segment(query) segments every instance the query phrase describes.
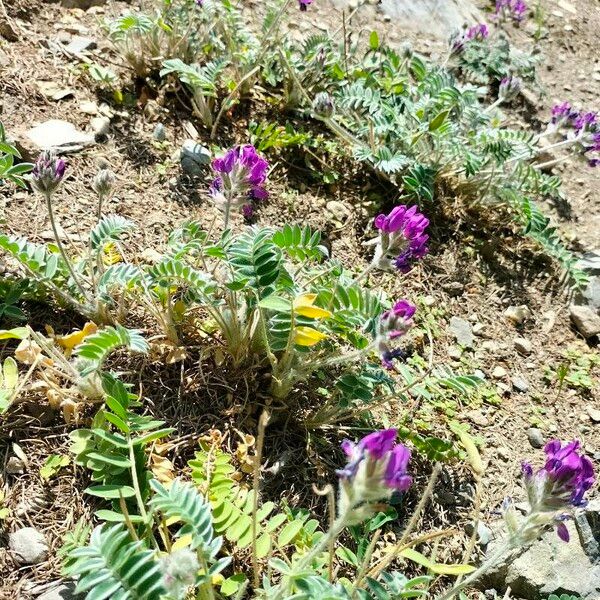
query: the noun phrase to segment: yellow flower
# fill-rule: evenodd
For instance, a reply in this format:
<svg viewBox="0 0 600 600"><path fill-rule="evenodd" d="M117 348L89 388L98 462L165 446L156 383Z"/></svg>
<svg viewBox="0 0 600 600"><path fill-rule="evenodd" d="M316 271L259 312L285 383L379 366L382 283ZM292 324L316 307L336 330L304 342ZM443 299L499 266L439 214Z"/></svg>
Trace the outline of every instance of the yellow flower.
<svg viewBox="0 0 600 600"><path fill-rule="evenodd" d="M92 322L87 322L84 326L82 330L77 330L69 334L57 338L58 343L67 351L72 351L77 345L81 344L86 337L97 332L98 326Z"/></svg>
<svg viewBox="0 0 600 600"><path fill-rule="evenodd" d="M295 343L302 346L311 346L315 345L327 337L327 335L320 332L310 327L302 326L298 326L296 329Z"/></svg>
<svg viewBox="0 0 600 600"><path fill-rule="evenodd" d="M331 312L329 311L314 305L317 295L313 293L305 293L295 298L293 304L294 312L300 315L311 318L318 319L328 318L333 316Z"/></svg>

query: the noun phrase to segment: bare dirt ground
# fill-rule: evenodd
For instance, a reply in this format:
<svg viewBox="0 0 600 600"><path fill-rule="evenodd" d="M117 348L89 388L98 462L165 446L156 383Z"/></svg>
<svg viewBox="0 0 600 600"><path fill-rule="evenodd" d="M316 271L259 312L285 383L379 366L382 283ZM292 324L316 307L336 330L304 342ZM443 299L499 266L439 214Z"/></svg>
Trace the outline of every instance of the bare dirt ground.
<svg viewBox="0 0 600 600"><path fill-rule="evenodd" d="M443 431L445 415L468 422L481 442L486 467L481 508L484 520L492 520L504 495L522 496L516 479L523 456L541 457L528 443L527 428L537 426L546 437L580 438L587 453L600 460L600 424L592 420L588 410L600 408L599 368L585 366L598 348L584 341L570 325L565 294L558 284L555 269L541 259L538 251L515 239L511 248L484 239L460 221L445 222L441 217L434 222L432 252L407 280L386 279L389 291L420 301L422 319L434 315L440 324L434 340L435 358L486 375L489 393L473 402L457 400L447 405L420 404L416 419L429 431ZM213 219L204 181L183 176L173 154L190 135L183 109L161 104L159 97L126 108L109 106L111 125L106 140L69 158L69 174L56 207L58 219L74 244L84 239L94 221L96 199L89 186L99 164L108 163L118 176L118 190L105 211L126 215L140 225L132 240L133 253L161 246L172 227L186 218ZM117 69L119 60L100 31L97 19L135 5L113 2L84 11L37 0L3 0L17 35L15 41L0 40L0 117L9 133L18 138L31 124L61 117L86 130L93 116L81 111L82 102L93 101L99 106L108 99L96 93L80 67L82 58L65 53L64 44L77 34L92 37L97 45L84 56ZM0 525L0 598L30 598L31 589L59 577L59 562L55 554L63 536L81 515L89 515L92 508L82 496L85 476L70 465L48 483L39 478L39 467L50 453L67 453L68 433L61 416L36 405L32 397L17 421L0 422L0 453L6 465L16 441L31 461L24 475L0 474L0 481L13 516ZM333 186L316 183L283 161L275 167L272 198L258 213L258 222L271 225L293 221L323 229L333 255L349 264L369 259L361 243L369 234L369 219L376 209L373 199L389 192L363 173L357 179L352 172ZM544 0L546 34L539 43L545 58L539 74L546 93L534 106L516 111L514 118L537 128L547 121L551 104L566 100L590 110L599 110L600 64L598 49L600 6L597 0ZM559 168L571 211L554 215L575 250L590 250L600 245L600 172L579 163L569 162ZM2 229L39 241L48 239L50 228L43 205L31 192L0 189ZM347 27L367 33L375 28L395 44L411 41L417 50L432 57L443 54L443 43L390 18L374 3L359 6ZM4 546L8 530L30 524L45 532L51 544L51 559L35 567L18 567ZM460 474L449 468L426 518L433 523L464 523L472 514L472 498L465 506L460 497ZM292 31L293 36L327 27L336 31L341 25L340 8L321 0L315 0L314 8ZM183 465L195 449L195 437L216 422L208 417L205 428L193 413L183 418L178 432L187 442L180 447L177 465ZM473 349L460 352L447 325L452 315L466 318L478 331ZM283 472L283 479L323 482L318 458L312 452L300 474ZM67 315L45 314L39 316L40 326L50 321L60 334L81 323ZM154 406L174 398L172 382L161 378L149 395ZM526 305L531 313L517 326L503 316L508 306ZM73 93L60 100L50 99L39 82L51 82ZM406 406L395 405L383 417L392 425L407 418ZM521 30L508 30L518 45L532 44L530 24ZM254 115L236 113L236 128L226 129L233 139ZM157 122L166 125L166 143L158 146L151 137ZM517 336L530 340L533 350L525 356L514 347ZM561 386L556 377L559 365L568 365L570 376ZM282 452L282 445L272 440L272 454ZM206 134L198 125L199 140L208 142ZM301 438L290 445L303 451ZM274 482L273 497L282 491ZM237 387L233 394L248 394ZM307 501L307 491L297 495ZM232 140L218 140L225 147Z"/></svg>

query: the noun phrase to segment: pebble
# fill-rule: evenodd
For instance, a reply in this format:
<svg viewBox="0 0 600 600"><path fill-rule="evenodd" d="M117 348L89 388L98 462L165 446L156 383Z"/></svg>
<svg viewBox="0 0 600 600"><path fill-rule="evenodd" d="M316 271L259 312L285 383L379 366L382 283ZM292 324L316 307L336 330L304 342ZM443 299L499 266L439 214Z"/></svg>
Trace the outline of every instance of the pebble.
<svg viewBox="0 0 600 600"><path fill-rule="evenodd" d="M90 124L92 130L97 138L102 138L108 135L110 128L110 119L107 117L101 116L99 117L95 117L91 119Z"/></svg>
<svg viewBox="0 0 600 600"><path fill-rule="evenodd" d="M586 339L594 336L600 334L600 316L591 308L587 306L577 305L570 305L570 316L571 320L577 329Z"/></svg>
<svg viewBox="0 0 600 600"><path fill-rule="evenodd" d="M487 340L482 343L482 348L489 352L494 353L499 351L500 347L498 343L492 340Z"/></svg>
<svg viewBox="0 0 600 600"><path fill-rule="evenodd" d="M462 351L459 347L455 346L452 346L448 348L448 357L454 360L458 360L460 359L462 355Z"/></svg>
<svg viewBox="0 0 600 600"><path fill-rule="evenodd" d="M503 447L499 447L496 451L499 458L506 462L510 459L510 452L507 448Z"/></svg>
<svg viewBox="0 0 600 600"><path fill-rule="evenodd" d="M454 316L450 320L449 327L459 345L465 347L472 347L474 342L474 337L470 323L464 319Z"/></svg>
<svg viewBox="0 0 600 600"><path fill-rule="evenodd" d="M72 54L79 54L89 49L93 49L96 47L96 43L93 39L85 37L79 36L74 36L70 42L65 48L65 52L66 51Z"/></svg>
<svg viewBox="0 0 600 600"><path fill-rule="evenodd" d="M26 136L32 143L40 149L49 149L54 148L59 150L64 153L80 150L84 147L94 143L94 139L91 135L81 132L72 124L64 120L51 119L27 131Z"/></svg>
<svg viewBox="0 0 600 600"><path fill-rule="evenodd" d="M515 390L521 393L526 393L529 389L529 384L526 379L520 376L514 376L511 378L511 382Z"/></svg>
<svg viewBox="0 0 600 600"><path fill-rule="evenodd" d="M189 175L198 175L202 173L205 166L209 165L211 161L211 154L209 149L194 141L195 140L188 139L183 144L180 153L180 162L182 170Z"/></svg>
<svg viewBox="0 0 600 600"><path fill-rule="evenodd" d="M542 432L540 429L532 427L527 430L527 437L530 443L533 448L540 449L544 447L546 441Z"/></svg>
<svg viewBox="0 0 600 600"><path fill-rule="evenodd" d="M441 288L451 297L456 297L462 295L464 291L464 285L459 282L453 281L455 282L444 283Z"/></svg>
<svg viewBox="0 0 600 600"><path fill-rule="evenodd" d="M595 423L600 423L600 410L597 409L590 406L588 406L587 409L588 414L591 420Z"/></svg>
<svg viewBox="0 0 600 600"><path fill-rule="evenodd" d="M9 534L9 548L15 555L17 561L21 564L38 564L44 561L48 555L48 545L45 536L35 528L31 527L25 527Z"/></svg>
<svg viewBox="0 0 600 600"><path fill-rule="evenodd" d="M342 202L335 200L331 200L326 203L326 209L334 219L339 222L343 222L347 220L351 215L351 210Z"/></svg>
<svg viewBox="0 0 600 600"><path fill-rule="evenodd" d="M520 337L514 338L514 346L517 351L523 355L527 355L531 354L533 347L531 341L526 338Z"/></svg>
<svg viewBox="0 0 600 600"><path fill-rule="evenodd" d="M500 366L496 366L492 372L492 377L496 379L501 379L505 377L506 377L507 373L506 369Z"/></svg>
<svg viewBox="0 0 600 600"><path fill-rule="evenodd" d="M98 106L95 102L91 101L84 101L86 102L82 102L79 106L79 110L84 113L90 115L94 115L98 114Z"/></svg>
<svg viewBox="0 0 600 600"><path fill-rule="evenodd" d="M515 324L522 324L525 320L531 316L531 312L526 305L521 305L519 306L509 306L504 313L504 315L507 319Z"/></svg>
<svg viewBox="0 0 600 600"><path fill-rule="evenodd" d="M161 142L165 140L166 138L166 133L164 125L162 123L158 123L155 127L152 135L154 140Z"/></svg>
<svg viewBox="0 0 600 600"><path fill-rule="evenodd" d="M483 335L484 329L485 331L485 325L481 323L475 323L472 330L475 335L479 336Z"/></svg>
<svg viewBox="0 0 600 600"><path fill-rule="evenodd" d="M8 460L5 469L6 473L15 475L24 473L25 465L23 461L19 458L15 456L11 456Z"/></svg>
<svg viewBox="0 0 600 600"><path fill-rule="evenodd" d="M436 298L430 295L428 295L423 298L423 302L425 306L430 307L434 306L436 303Z"/></svg>
<svg viewBox="0 0 600 600"><path fill-rule="evenodd" d="M467 413L467 417L475 424L482 427L485 427L489 425L489 420L484 414L479 411L474 410Z"/></svg>

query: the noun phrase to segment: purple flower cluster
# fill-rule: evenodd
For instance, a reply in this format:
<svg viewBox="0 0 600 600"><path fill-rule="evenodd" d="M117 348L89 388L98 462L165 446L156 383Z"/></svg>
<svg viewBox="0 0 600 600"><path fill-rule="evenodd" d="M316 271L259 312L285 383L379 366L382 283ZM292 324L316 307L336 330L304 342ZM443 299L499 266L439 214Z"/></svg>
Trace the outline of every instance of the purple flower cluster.
<svg viewBox="0 0 600 600"><path fill-rule="evenodd" d="M58 187L64 176L66 168L66 162L62 159L57 157L56 153L51 150L44 150L38 157L32 170L31 177L32 186L39 192L49 194L53 192Z"/></svg>
<svg viewBox="0 0 600 600"><path fill-rule="evenodd" d="M299 4L300 11L305 12L310 4L312 4L313 0L298 0Z"/></svg>
<svg viewBox="0 0 600 600"><path fill-rule="evenodd" d="M477 41L482 41L489 36L489 30L487 24L481 23L470 27L461 34L456 34L451 40L451 48L452 54L460 54L464 49L466 44L474 40Z"/></svg>
<svg viewBox="0 0 600 600"><path fill-rule="evenodd" d="M406 300L400 300L389 310L385 311L380 317L376 340L377 348L381 358L382 365L388 369L393 369L393 359L405 357L402 349L394 349L390 348L389 342L398 338L404 335L412 325L412 318L416 311L416 307Z"/></svg>
<svg viewBox="0 0 600 600"><path fill-rule="evenodd" d="M494 14L496 18L505 19L512 19L514 23L519 23L523 21L527 12L528 8L523 0L496 0L495 7L495 12Z"/></svg>
<svg viewBox="0 0 600 600"><path fill-rule="evenodd" d="M409 272L415 261L425 256L428 250L427 244L429 237L425 231L429 224L429 220L418 210L417 206L409 207L402 205L393 209L388 215L380 214L374 219L374 226L380 230L381 259L387 259L390 254L396 255L394 262L395 267L403 273Z"/></svg>
<svg viewBox="0 0 600 600"><path fill-rule="evenodd" d="M558 440L552 440L545 445L546 461L543 467L534 472L532 466L524 461L522 468L532 513L541 512L559 513L572 507L580 507L586 504L584 497L585 493L591 488L595 480L593 465L588 457L580 453L580 443L577 439L564 445ZM563 522L564 516L559 514L556 520L558 522L557 531L562 540L568 541L568 531Z"/></svg>
<svg viewBox="0 0 600 600"><path fill-rule="evenodd" d="M225 155L213 161L212 166L217 176L213 181L210 188L211 194L217 203L223 206L227 213L231 207L242 208L245 217L251 216L252 206L250 201L266 199L268 194L264 186L267 176L269 166L267 161L261 157L252 145L241 145L228 150Z"/></svg>
<svg viewBox="0 0 600 600"><path fill-rule="evenodd" d="M396 429L388 429L374 432L364 437L357 444L345 439L341 446L349 461L345 467L337 472L344 482L350 485L359 484L372 498L376 499L393 491L406 491L412 483L412 478L407 474L407 470L411 455L410 450L404 445L394 443L398 433Z"/></svg>
<svg viewBox="0 0 600 600"><path fill-rule="evenodd" d="M522 81L519 77L515 76L507 76L502 79L500 83L499 90L499 97L505 100L509 100L513 98L521 91L522 87Z"/></svg>
<svg viewBox="0 0 600 600"><path fill-rule="evenodd" d="M586 156L589 165L593 167L600 165L600 157L594 155L600 152L600 120L597 112L591 111L582 111L574 109L569 102L564 102L553 106L551 113L551 122L557 130L562 127L570 131L580 143L581 153Z"/></svg>

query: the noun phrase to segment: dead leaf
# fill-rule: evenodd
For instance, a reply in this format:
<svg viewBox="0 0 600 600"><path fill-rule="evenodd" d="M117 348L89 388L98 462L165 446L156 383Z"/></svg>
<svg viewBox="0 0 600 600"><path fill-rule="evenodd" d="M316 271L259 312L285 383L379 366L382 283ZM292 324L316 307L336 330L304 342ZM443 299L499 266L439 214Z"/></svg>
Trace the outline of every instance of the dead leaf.
<svg viewBox="0 0 600 600"><path fill-rule="evenodd" d="M42 355L42 351L37 342L29 340L22 340L15 350L15 358L20 362L27 365L30 365L37 361L41 365L50 366L54 363L51 359Z"/></svg>

